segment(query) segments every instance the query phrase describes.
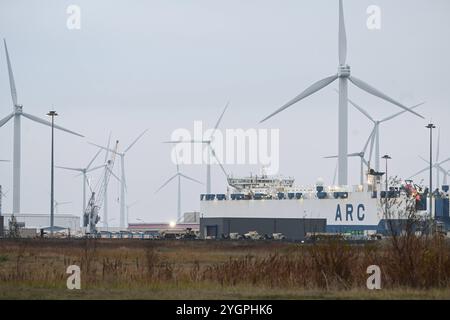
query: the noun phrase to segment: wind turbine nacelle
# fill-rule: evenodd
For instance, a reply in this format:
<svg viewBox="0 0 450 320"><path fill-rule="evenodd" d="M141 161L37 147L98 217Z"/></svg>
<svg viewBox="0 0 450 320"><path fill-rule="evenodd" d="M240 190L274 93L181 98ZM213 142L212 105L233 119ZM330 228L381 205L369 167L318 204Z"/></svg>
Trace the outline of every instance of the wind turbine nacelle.
<svg viewBox="0 0 450 320"><path fill-rule="evenodd" d="M23 106L21 105L16 105L14 106L15 110L15 113L18 114L22 114L23 112Z"/></svg>
<svg viewBox="0 0 450 320"><path fill-rule="evenodd" d="M350 76L351 74L351 70L350 66L346 65L340 65L338 68L338 76L341 78L345 77L346 78Z"/></svg>

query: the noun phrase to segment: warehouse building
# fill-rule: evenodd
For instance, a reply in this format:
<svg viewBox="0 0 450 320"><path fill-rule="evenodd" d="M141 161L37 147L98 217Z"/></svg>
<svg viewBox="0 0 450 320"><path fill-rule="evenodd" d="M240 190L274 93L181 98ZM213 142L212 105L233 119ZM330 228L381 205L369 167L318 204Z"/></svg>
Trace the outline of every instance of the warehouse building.
<svg viewBox="0 0 450 320"><path fill-rule="evenodd" d="M241 235L245 234L251 231L255 231L262 235L266 235L270 236L275 233L281 233L289 240L304 240L308 233L322 233L326 232L326 219L308 219L286 218L245 218L223 217L202 218L200 220L200 234L202 238L212 238L219 239L232 233L237 233Z"/></svg>
<svg viewBox="0 0 450 320"><path fill-rule="evenodd" d="M38 230L49 227L50 223L50 214L32 214L22 213L20 214L16 214L14 215L18 224L22 228L30 229L34 228ZM81 221L80 217L74 215L68 214L54 214L54 225L63 229L67 229L73 234L81 231ZM12 214L2 214L3 221L3 225L5 230L9 228L9 222L11 219Z"/></svg>

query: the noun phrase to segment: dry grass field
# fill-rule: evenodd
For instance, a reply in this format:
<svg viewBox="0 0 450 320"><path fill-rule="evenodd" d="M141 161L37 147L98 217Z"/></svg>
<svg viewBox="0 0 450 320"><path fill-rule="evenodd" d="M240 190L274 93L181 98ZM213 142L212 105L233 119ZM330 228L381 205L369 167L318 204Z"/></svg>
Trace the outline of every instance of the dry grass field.
<svg viewBox="0 0 450 320"><path fill-rule="evenodd" d="M309 245L283 242L240 241L158 241L125 239L121 240L65 240L61 239L25 240L0 240L0 299L211 299L450 299L450 245L444 239L418 239L398 244L388 242L357 245L336 241ZM374 264L380 266L382 274L382 289L374 291L366 289L366 267ZM68 290L66 286L66 268L70 265L78 265L81 269L81 290Z"/></svg>

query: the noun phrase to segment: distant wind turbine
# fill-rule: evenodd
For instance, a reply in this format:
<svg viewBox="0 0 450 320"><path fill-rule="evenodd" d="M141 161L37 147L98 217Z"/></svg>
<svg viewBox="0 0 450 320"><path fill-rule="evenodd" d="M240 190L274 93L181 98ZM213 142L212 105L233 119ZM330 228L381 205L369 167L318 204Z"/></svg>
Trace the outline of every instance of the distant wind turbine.
<svg viewBox="0 0 450 320"><path fill-rule="evenodd" d="M434 162L432 164L432 168L436 170L436 182L439 188L440 186L441 181L440 177L440 173L443 173L444 177L443 178L443 185L447 185L449 171L445 170L442 165L447 162L450 161L450 157L442 161L439 161L440 153L440 128L438 131L438 137L436 155ZM429 171L430 167L429 166L429 161L424 158L420 156L418 157L428 164L427 167L426 167L413 175L409 178L417 177L416 176L424 172Z"/></svg>
<svg viewBox="0 0 450 320"><path fill-rule="evenodd" d="M125 162L125 156L127 153L149 129L145 129L123 152L119 152L107 147L101 146L93 143L89 143L100 148L116 154L116 155L120 156L121 164L121 176L120 183L121 187L120 208L120 227L125 229L126 209L126 201L125 197L126 189Z"/></svg>
<svg viewBox="0 0 450 320"><path fill-rule="evenodd" d="M182 141L184 140L176 141L166 141L165 143L177 144L181 143L202 144L206 145L208 156L206 167L206 193L209 194L211 193L211 155L215 158L225 176L228 176L226 171L217 156L214 149L213 150L212 144L214 140L214 135L217 130L224 115L229 105L229 101L226 105L217 121L212 133L208 139L202 140L190 140Z"/></svg>
<svg viewBox="0 0 450 320"><path fill-rule="evenodd" d="M386 95L365 82L355 77L351 76L350 66L346 65L347 49L347 43L344 18L343 1L339 0L339 29L338 52L339 60L338 73L323 79L313 84L297 96L261 121L263 122L269 119L298 102L333 83L335 80L339 79L339 105L338 118L339 122L338 141L338 182L340 186L347 185L348 179L348 161L347 157L348 153L348 79L357 87L370 94L389 102L422 118L421 115L411 110L399 102Z"/></svg>
<svg viewBox="0 0 450 320"><path fill-rule="evenodd" d="M127 215L127 221L129 221L130 212L130 208L131 208L136 205L139 201L135 201L126 205Z"/></svg>
<svg viewBox="0 0 450 320"><path fill-rule="evenodd" d="M13 101L13 112L0 120L0 127L1 127L13 118L14 122L13 154L13 209L12 213L16 214L20 213L20 199L21 189L20 185L21 181L21 117L27 118L33 121L50 127L52 126L51 122L45 120L30 114L23 112L23 106L18 103L17 93L13 73L6 42L4 39L4 44L7 62L12 101ZM54 128L70 133L77 136L83 137L82 135L73 131L69 130L54 124Z"/></svg>
<svg viewBox="0 0 450 320"><path fill-rule="evenodd" d="M104 165L105 163L104 175L103 182L104 180L103 197L103 221L104 227L108 228L108 181L107 177L108 173L107 167L108 162L109 150L106 150L105 152ZM107 147L107 149L110 149L111 135L111 131L108 138Z"/></svg>
<svg viewBox="0 0 450 320"><path fill-rule="evenodd" d="M183 178L194 182L199 184L203 184L203 183L180 172L179 167L178 161L177 160L176 169L176 174L170 178L159 188L155 191L155 195L157 193L167 185L173 180L177 177L178 187L177 210L177 222L179 222L181 218L181 178Z"/></svg>
<svg viewBox="0 0 450 320"><path fill-rule="evenodd" d="M370 135L361 151L356 153L351 153L346 156L349 157L359 157L360 159L360 184L363 185L364 183L364 165L365 165L369 168L370 166L368 162L365 158L365 155L369 144L371 141L371 145L369 159L371 158L373 142L374 138L374 131L372 131L371 135ZM326 159L338 158L338 156L326 156L328 157L323 157Z"/></svg>
<svg viewBox="0 0 450 320"><path fill-rule="evenodd" d="M349 103L371 121L373 122L374 126L371 135L375 135L375 171L380 172L380 161L381 157L380 152L380 125L401 115L407 112L406 110L401 111L383 119L379 120L375 120L367 111L350 99L348 99ZM410 107L410 110L416 109L426 103L424 102ZM371 156L367 161L371 162ZM371 153L372 154L372 149Z"/></svg>
<svg viewBox="0 0 450 320"><path fill-rule="evenodd" d="M86 166L87 167L81 168L68 167L60 166L55 166L56 168L73 171L79 172L83 177L83 184L82 188L83 196L83 202L82 215L84 215L84 212L86 208L87 203L86 202L86 186L88 186L88 178L87 173L97 170L104 167L104 165L102 165L91 168L92 165L102 150L98 150L98 151Z"/></svg>

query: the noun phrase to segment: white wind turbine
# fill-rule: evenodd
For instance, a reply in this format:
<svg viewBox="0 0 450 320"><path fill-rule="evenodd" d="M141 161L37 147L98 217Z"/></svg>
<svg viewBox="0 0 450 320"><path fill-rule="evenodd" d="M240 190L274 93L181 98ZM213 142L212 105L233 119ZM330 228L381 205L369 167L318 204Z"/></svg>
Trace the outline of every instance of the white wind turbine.
<svg viewBox="0 0 450 320"><path fill-rule="evenodd" d="M206 193L209 194L211 193L211 154L215 158L225 176L228 176L223 166L217 156L212 146L214 140L214 136L227 109L229 105L229 101L225 107L217 121L215 126L209 138L209 139L200 140L172 141L168 141L164 143L168 143L177 144L181 143L202 144L206 145L207 150L207 154L206 175Z"/></svg>
<svg viewBox="0 0 450 320"><path fill-rule="evenodd" d="M339 64L337 74L325 78L313 84L293 99L265 118L261 122L265 121L300 101L331 84L339 78L339 112L338 121L339 125L338 136L338 182L340 186L347 185L348 179L348 161L347 157L348 151L348 79L356 86L366 92L391 103L403 109L413 113L422 118L422 116L415 112L371 86L365 82L351 75L350 68L346 63L347 49L347 43L344 18L343 5L342 0L339 0L339 34L338 47Z"/></svg>
<svg viewBox="0 0 450 320"><path fill-rule="evenodd" d="M91 167L93 163L96 159L102 150L98 150L98 151L90 161L87 165L86 167L82 168L66 167L62 166L55 166L56 168L73 171L79 172L83 177L83 183L82 187L83 197L83 202L82 215L83 215L86 208L87 203L86 202L86 186L88 186L88 178L87 173L97 170L104 167L104 165L97 166L92 168Z"/></svg>
<svg viewBox="0 0 450 320"><path fill-rule="evenodd" d="M140 201L135 201L126 205L127 215L127 221L129 221L130 213L130 209L138 203ZM136 219L136 220L141 221L140 219Z"/></svg>
<svg viewBox="0 0 450 320"><path fill-rule="evenodd" d="M436 155L434 162L432 164L432 168L436 170L436 182L440 188L441 184L440 186L441 179L440 178L440 173L443 173L444 177L443 178L443 185L447 185L449 171L448 171L442 167L443 164L449 161L450 161L450 157L442 161L439 161L440 153L440 128L438 131L438 137ZM424 158L420 156L418 157L428 164L427 167L426 167L410 177L411 178L415 177L420 174L424 172L429 171L430 167L429 166L429 161Z"/></svg>
<svg viewBox="0 0 450 320"><path fill-rule="evenodd" d="M364 183L364 166L365 164L367 167L371 167L370 166L369 162L365 159L366 152L370 141L371 145L369 159L371 159L373 146L374 138L374 131L372 131L371 135L370 135L361 151L356 153L351 153L346 156L349 157L359 157L360 159L360 184L363 185ZM326 156L328 157L323 157L326 159L338 158L338 156ZM333 185L335 182L335 177L333 180ZM336 171L335 174L336 176Z"/></svg>
<svg viewBox="0 0 450 320"><path fill-rule="evenodd" d="M20 185L21 179L21 117L27 118L35 122L48 126L53 126L50 122L30 114L23 112L23 106L18 103L17 93L13 73L6 42L6 40L4 40L5 51L6 55L10 86L13 105L13 112L0 120L0 127L1 127L13 118L14 122L13 154L13 208L12 213L16 214L20 213L20 197L21 189ZM82 137L82 135L54 124L54 128L76 135Z"/></svg>
<svg viewBox="0 0 450 320"><path fill-rule="evenodd" d="M108 228L108 181L107 177L108 173L107 167L108 169L108 160L109 152L107 149L105 152L104 165L105 163L104 175L103 182L104 180L103 195L103 220L104 227ZM111 134L111 131L108 138L107 147L109 150L110 148Z"/></svg>
<svg viewBox="0 0 450 320"><path fill-rule="evenodd" d="M126 222L126 201L125 197L126 189L125 162L125 157L127 153L149 129L145 129L123 152L119 152L107 147L101 146L93 143L89 143L100 148L108 151L114 153L120 157L121 163L121 175L120 184L121 188L120 205L120 227L124 229Z"/></svg>
<svg viewBox="0 0 450 320"><path fill-rule="evenodd" d="M380 125L401 115L407 112L406 110L401 111L383 119L379 120L375 120L367 111L350 99L348 99L349 103L354 107L372 122L374 126L370 136L374 135L375 139L375 171L380 172L380 161L381 157L380 152ZM415 109L424 104L425 102L420 103L409 108L411 110ZM371 146L371 155L372 153L372 144ZM370 162L371 160L371 156L368 160Z"/></svg>
<svg viewBox="0 0 450 320"><path fill-rule="evenodd" d="M173 180L177 177L178 187L177 210L177 221L178 223L181 219L181 178L183 178L194 182L199 184L203 184L203 183L180 172L179 167L178 161L177 160L176 167L176 174L170 178L159 188L155 191L155 195L157 193Z"/></svg>

